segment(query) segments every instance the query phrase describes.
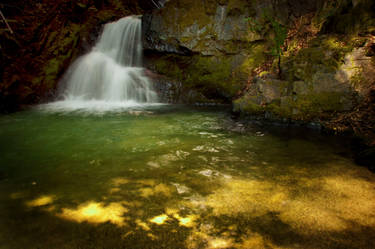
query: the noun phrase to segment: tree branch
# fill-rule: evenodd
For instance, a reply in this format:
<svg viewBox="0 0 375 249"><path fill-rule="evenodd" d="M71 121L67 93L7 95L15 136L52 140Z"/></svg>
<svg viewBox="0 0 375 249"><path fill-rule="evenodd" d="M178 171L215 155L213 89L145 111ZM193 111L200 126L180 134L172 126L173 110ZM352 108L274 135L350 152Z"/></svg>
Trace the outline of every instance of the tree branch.
<svg viewBox="0 0 375 249"><path fill-rule="evenodd" d="M15 34L14 33L7 21L3 14L1 10L0 9L0 14L1 16L8 28L11 33L11 34Z"/></svg>

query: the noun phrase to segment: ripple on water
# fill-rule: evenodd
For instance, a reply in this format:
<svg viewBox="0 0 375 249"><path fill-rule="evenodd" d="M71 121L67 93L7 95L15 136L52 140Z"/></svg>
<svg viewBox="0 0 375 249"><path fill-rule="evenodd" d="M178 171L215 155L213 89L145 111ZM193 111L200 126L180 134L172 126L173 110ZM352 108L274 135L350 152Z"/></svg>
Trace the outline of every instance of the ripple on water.
<svg viewBox="0 0 375 249"><path fill-rule="evenodd" d="M201 110L180 111L152 110L152 114L146 113L90 115L59 115L34 112L18 113L0 117L1 172L4 177L0 181L0 244L7 248L60 248L62 240L65 248L122 248L125 244L141 248L154 248L158 246L171 249L258 248L375 248L373 237L375 233L375 176L365 169L356 166L351 159L335 152L345 150L342 143L316 134L297 136L256 128L246 131L243 126L229 123L222 113ZM241 128L241 132L232 132L230 127Z"/></svg>

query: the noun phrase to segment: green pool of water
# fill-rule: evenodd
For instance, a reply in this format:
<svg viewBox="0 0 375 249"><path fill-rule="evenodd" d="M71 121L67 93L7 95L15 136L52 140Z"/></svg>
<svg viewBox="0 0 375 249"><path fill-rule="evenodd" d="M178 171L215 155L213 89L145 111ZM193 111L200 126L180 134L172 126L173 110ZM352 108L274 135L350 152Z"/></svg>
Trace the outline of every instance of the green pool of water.
<svg viewBox="0 0 375 249"><path fill-rule="evenodd" d="M146 110L137 110L98 115L79 113L51 113L35 110L0 116L0 248L77 248L128 248L177 248L375 248L375 176L366 169L355 165L342 141L306 131L295 132L296 128L264 128L247 126L230 119L228 111L165 106Z"/></svg>

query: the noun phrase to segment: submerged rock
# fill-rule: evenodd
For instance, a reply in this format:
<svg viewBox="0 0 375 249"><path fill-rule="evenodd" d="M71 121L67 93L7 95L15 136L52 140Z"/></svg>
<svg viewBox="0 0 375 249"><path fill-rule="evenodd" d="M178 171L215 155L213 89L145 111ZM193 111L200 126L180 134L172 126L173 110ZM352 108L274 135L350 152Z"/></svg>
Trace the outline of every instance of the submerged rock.
<svg viewBox="0 0 375 249"><path fill-rule="evenodd" d="M176 183L172 183L172 186L173 184L176 188L178 194L181 194L188 193L192 190L191 189L184 185L183 185Z"/></svg>
<svg viewBox="0 0 375 249"><path fill-rule="evenodd" d="M212 176L213 172L212 170L208 169L207 170L203 170L198 173L200 174L208 177Z"/></svg>

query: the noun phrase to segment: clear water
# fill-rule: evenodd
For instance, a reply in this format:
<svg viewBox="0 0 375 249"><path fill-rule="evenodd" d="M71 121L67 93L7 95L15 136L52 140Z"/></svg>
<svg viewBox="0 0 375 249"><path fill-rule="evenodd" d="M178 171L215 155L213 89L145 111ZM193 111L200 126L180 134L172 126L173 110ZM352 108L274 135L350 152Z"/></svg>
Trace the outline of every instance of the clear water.
<svg viewBox="0 0 375 249"><path fill-rule="evenodd" d="M242 125L231 120L225 110L210 110L165 106L121 112L115 112L96 115L81 112L55 113L35 110L0 116L0 248L60 248L131 248L198 248L375 248L375 176L366 169L355 165L350 158L342 142L310 132L294 133L292 129L263 129L249 126L245 132Z"/></svg>

